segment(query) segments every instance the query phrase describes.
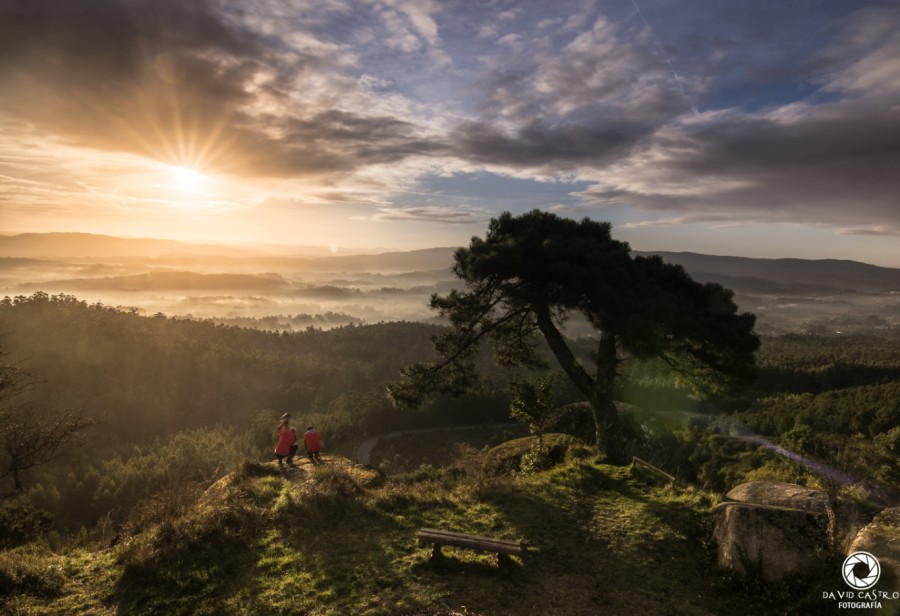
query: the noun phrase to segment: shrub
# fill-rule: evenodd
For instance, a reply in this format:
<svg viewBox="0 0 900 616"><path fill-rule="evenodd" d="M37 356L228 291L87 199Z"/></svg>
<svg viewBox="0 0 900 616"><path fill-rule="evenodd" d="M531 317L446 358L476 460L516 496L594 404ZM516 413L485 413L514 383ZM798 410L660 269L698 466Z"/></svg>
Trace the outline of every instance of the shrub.
<svg viewBox="0 0 900 616"><path fill-rule="evenodd" d="M533 437L526 437L506 442L490 450L485 457L483 469L483 474L488 477L510 475L523 470L523 457L531 450L536 447L537 439ZM546 434L544 438L545 450L544 454L549 462L548 468L563 461L569 448L577 443L571 436L560 434Z"/></svg>
<svg viewBox="0 0 900 616"><path fill-rule="evenodd" d="M520 461L520 472L523 474L534 474L548 469L552 467L553 463L551 459L549 449L538 446L530 449L523 454Z"/></svg>
<svg viewBox="0 0 900 616"><path fill-rule="evenodd" d="M54 517L49 513L26 504L14 501L0 506L0 547L11 547L29 542L43 535L49 529Z"/></svg>
<svg viewBox="0 0 900 616"><path fill-rule="evenodd" d="M18 594L25 593L41 597L52 598L60 595L64 586L64 578L63 573L59 567L49 564L51 561L39 554L29 550L18 549L0 552L0 597L8 597Z"/></svg>

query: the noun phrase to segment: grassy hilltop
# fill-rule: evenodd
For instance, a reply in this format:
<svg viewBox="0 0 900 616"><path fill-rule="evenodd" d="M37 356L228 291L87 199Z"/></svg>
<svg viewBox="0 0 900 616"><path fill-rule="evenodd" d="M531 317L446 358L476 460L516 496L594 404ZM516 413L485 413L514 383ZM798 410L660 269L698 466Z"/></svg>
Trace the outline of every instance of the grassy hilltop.
<svg viewBox="0 0 900 616"><path fill-rule="evenodd" d="M284 475L271 464L250 464L216 482L196 498L172 493L148 506L129 532L98 545L52 551L46 546L32 545L0 553L0 606L12 614L278 614L351 615L402 614L420 616L531 614L725 614L806 613L805 603L815 600L812 583L765 587L738 581L715 566L711 541L711 497L706 493L657 485L626 468L608 466L578 455L579 447L552 470L525 476L487 478L479 472L480 460L471 455L458 465L437 470L425 465L417 471L387 478L336 456L317 469L305 463ZM416 545L416 530L425 525L528 542L528 556L499 569L493 555L445 548L446 559L437 565L429 561L430 549Z"/></svg>

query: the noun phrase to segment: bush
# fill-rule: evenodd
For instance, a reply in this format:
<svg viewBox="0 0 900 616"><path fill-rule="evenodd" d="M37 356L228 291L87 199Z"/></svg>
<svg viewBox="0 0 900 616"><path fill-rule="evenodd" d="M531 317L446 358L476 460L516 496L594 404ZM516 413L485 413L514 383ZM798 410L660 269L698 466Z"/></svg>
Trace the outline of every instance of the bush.
<svg viewBox="0 0 900 616"><path fill-rule="evenodd" d="M59 567L48 565L49 559L31 551L19 550L0 552L0 597L10 597L17 594L28 594L40 597L53 598L60 595L64 586L64 576Z"/></svg>
<svg viewBox="0 0 900 616"><path fill-rule="evenodd" d="M520 472L523 474L534 474L542 471L547 470L553 466L553 461L551 460L550 453L548 448L533 447L524 453L520 461Z"/></svg>
<svg viewBox="0 0 900 616"><path fill-rule="evenodd" d="M523 472L523 459L529 451L537 447L537 437L526 437L506 442L492 449L486 454L483 467L483 475L490 477L511 475L517 472ZM549 461L548 468L565 460L568 449L577 443L571 436L560 434L546 434L544 438L545 448L545 455ZM528 462L533 465L533 460ZM532 473L539 469L533 469Z"/></svg>
<svg viewBox="0 0 900 616"><path fill-rule="evenodd" d="M8 548L30 542L44 534L51 526L54 517L49 513L20 502L11 502L3 505L0 509L0 547Z"/></svg>

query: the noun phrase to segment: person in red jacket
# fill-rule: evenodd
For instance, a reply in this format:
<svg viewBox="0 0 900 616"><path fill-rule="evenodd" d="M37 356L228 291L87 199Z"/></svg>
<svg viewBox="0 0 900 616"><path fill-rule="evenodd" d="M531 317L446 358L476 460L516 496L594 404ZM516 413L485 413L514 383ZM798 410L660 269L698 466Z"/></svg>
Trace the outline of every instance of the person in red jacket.
<svg viewBox="0 0 900 616"><path fill-rule="evenodd" d="M308 456L311 462L315 464L321 464L320 454L321 442L319 433L313 426L309 426L304 435L304 442L306 446Z"/></svg>
<svg viewBox="0 0 900 616"><path fill-rule="evenodd" d="M296 450L296 432L289 427L289 414L285 413L282 417L276 431L278 435L278 442L275 448L275 454L278 459L278 466L284 468L284 459L287 458L288 464L293 466L293 454Z"/></svg>
<svg viewBox="0 0 900 616"><path fill-rule="evenodd" d="M291 426L290 431L292 433L291 442L289 453L285 461L289 466L295 466L294 461L294 457L297 452L299 447L297 443L296 429Z"/></svg>

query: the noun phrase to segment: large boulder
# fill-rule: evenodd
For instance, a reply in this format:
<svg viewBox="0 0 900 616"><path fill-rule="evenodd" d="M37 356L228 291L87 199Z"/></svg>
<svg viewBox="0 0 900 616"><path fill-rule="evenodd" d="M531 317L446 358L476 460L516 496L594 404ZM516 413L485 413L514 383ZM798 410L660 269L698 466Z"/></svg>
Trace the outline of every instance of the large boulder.
<svg viewBox="0 0 900 616"><path fill-rule="evenodd" d="M847 551L848 555L855 552L862 551L870 553L877 558L881 567L881 577L876 587L879 591L894 592L900 592L900 507L886 508L874 518L871 523L861 529Z"/></svg>
<svg viewBox="0 0 900 616"><path fill-rule="evenodd" d="M523 456L537 446L537 437L531 436L505 442L489 450L485 456L483 464L483 474L489 477L506 476L515 474L521 470ZM558 464L564 460L569 449L574 443L570 435L554 433L544 434L544 445L551 463Z"/></svg>
<svg viewBox="0 0 900 616"><path fill-rule="evenodd" d="M829 522L827 497L824 493L796 485L771 482L753 482L736 487L725 497L731 499L716 506L714 535L717 543L719 564L745 574L754 573L769 581L776 581L788 575L805 571L816 566L829 547Z"/></svg>
<svg viewBox="0 0 900 616"><path fill-rule="evenodd" d="M754 481L737 486L726 495L726 500L739 502L773 506L794 509L799 509L824 515L828 515L828 496L823 492L795 484L766 481Z"/></svg>
<svg viewBox="0 0 900 616"><path fill-rule="evenodd" d="M575 437L590 445L596 442L596 428L591 408L588 402L577 402L554 409L549 416L545 425L545 432L567 434Z"/></svg>

